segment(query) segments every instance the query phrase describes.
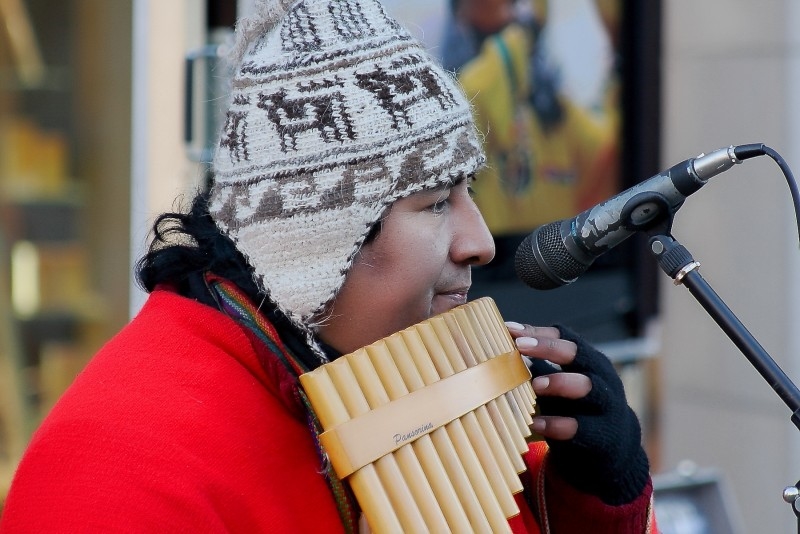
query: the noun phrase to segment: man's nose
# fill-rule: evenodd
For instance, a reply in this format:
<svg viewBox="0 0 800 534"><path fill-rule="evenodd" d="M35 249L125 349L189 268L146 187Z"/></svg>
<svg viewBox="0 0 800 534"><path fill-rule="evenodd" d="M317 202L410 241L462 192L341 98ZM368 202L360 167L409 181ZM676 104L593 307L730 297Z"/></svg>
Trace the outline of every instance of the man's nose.
<svg viewBox="0 0 800 534"><path fill-rule="evenodd" d="M463 207L463 216L458 220L451 252L452 260L457 263L465 263L471 265L484 265L490 262L495 254L494 240L487 226L485 221L476 204L471 199Z"/></svg>

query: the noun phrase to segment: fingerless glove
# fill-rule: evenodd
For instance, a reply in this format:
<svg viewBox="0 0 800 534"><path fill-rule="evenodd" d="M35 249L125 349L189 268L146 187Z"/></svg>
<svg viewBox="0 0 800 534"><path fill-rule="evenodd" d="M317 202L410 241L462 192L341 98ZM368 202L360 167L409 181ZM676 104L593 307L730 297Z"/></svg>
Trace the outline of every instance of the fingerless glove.
<svg viewBox="0 0 800 534"><path fill-rule="evenodd" d="M580 400L541 396L536 399L542 415L573 417L579 422L576 435L570 440L547 440L550 448L550 460L557 473L577 490L597 496L608 505L628 504L641 494L649 480L649 462L641 443L641 429L636 414L628 405L622 381L608 358L566 327L557 325L562 338L576 343L578 349L574 362L561 368L564 372L581 373L591 378L592 390ZM532 369L534 376L559 372L546 362L534 359Z"/></svg>

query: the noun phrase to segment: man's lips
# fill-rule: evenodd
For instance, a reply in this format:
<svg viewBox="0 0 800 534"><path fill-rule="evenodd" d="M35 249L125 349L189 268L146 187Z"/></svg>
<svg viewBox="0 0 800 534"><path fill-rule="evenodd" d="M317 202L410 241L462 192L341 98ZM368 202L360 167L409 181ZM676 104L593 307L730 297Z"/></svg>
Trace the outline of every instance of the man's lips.
<svg viewBox="0 0 800 534"><path fill-rule="evenodd" d="M437 292L436 296L448 299L458 304L462 304L466 303L469 287L461 287Z"/></svg>

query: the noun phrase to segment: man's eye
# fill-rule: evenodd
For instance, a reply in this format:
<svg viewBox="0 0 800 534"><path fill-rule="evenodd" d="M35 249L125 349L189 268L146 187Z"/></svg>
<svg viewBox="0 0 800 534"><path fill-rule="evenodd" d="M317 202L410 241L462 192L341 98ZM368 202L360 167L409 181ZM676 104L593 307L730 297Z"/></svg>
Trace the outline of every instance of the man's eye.
<svg viewBox="0 0 800 534"><path fill-rule="evenodd" d="M446 197L439 200L435 203L431 205L430 210L435 214L439 214L444 212L449 202L449 198Z"/></svg>

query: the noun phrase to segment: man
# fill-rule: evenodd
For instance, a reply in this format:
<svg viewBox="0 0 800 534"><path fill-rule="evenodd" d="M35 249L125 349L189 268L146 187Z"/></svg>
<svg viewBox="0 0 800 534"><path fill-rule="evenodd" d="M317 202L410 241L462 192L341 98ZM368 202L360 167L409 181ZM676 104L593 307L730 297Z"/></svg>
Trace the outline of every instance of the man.
<svg viewBox="0 0 800 534"><path fill-rule="evenodd" d="M157 220L152 248L139 264L139 279L151 295L139 315L98 353L38 430L18 470L0 526L3 532L354 532L366 528L345 481L338 480L318 446L318 425L298 384L298 376L341 355L466 301L471 267L489 262L494 252L490 234L470 195L470 183L483 158L468 104L457 86L374 0L265 2L237 28L231 98L214 161L215 182L210 195L199 194L188 213L167 213ZM533 385L542 399L551 398L552 412L537 418L534 428L553 443L552 453L542 441L526 456L528 492L517 497L522 513L508 522L510 531L644 532L650 521L651 486L637 421L608 362L576 338L562 339L557 329L508 324L522 352L550 369L547 359L570 371L538 377Z"/></svg>

